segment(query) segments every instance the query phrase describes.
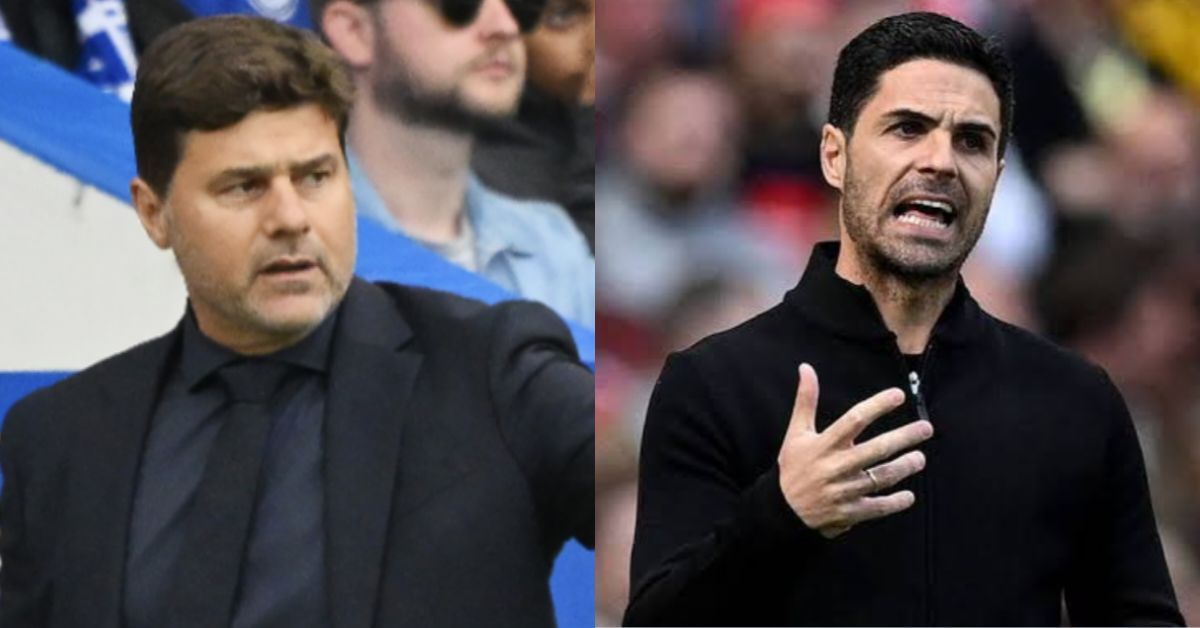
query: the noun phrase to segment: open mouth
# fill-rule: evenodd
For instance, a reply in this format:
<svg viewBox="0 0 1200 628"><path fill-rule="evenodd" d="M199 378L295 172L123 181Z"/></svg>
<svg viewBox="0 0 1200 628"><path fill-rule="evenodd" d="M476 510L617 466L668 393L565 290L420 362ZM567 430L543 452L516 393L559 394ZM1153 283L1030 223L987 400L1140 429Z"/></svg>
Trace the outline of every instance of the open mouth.
<svg viewBox="0 0 1200 628"><path fill-rule="evenodd" d="M892 212L894 217L900 222L918 226L939 229L946 229L954 223L957 217L957 210L949 201L930 199L908 199L896 205Z"/></svg>
<svg viewBox="0 0 1200 628"><path fill-rule="evenodd" d="M316 268L317 264L312 259L298 258L282 258L272 262L263 268L261 272L266 275L283 275L304 272Z"/></svg>

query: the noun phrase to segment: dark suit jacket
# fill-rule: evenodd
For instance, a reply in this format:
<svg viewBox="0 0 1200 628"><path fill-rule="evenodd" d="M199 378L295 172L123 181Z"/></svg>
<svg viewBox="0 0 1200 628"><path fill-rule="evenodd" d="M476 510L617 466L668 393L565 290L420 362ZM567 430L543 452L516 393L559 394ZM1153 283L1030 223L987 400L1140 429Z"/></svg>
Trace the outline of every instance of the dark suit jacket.
<svg viewBox="0 0 1200 628"><path fill-rule="evenodd" d="M355 280L347 293L335 335L325 423L326 564L331 613L336 628L380 626L553 625L548 579L555 555L569 536L593 546L594 487L593 374L578 363L566 328L547 308L519 301L490 307L445 293ZM19 402L8 415L0 445L4 482L0 506L0 627L118 627L129 524L139 460L161 382L177 354L180 328L167 335L120 354Z"/></svg>

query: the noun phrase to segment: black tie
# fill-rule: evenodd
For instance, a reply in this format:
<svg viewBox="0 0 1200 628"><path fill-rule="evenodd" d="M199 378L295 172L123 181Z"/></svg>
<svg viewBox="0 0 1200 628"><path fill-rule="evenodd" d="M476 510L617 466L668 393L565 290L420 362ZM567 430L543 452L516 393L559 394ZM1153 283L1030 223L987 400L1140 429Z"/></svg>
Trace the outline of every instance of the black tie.
<svg viewBox="0 0 1200 628"><path fill-rule="evenodd" d="M271 426L269 401L290 369L288 365L260 360L239 362L220 368L217 379L223 384L230 402L219 418L221 426L192 505L185 520L184 544L175 573L172 595L172 625L193 628L227 628L231 621L259 483L260 471Z"/></svg>

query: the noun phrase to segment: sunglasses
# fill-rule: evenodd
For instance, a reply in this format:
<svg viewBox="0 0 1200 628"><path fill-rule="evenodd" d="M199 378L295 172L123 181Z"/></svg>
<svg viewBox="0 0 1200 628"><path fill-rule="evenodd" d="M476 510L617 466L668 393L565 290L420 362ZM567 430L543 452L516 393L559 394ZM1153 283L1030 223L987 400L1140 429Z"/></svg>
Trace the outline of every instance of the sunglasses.
<svg viewBox="0 0 1200 628"><path fill-rule="evenodd" d="M433 4L437 7L445 20L456 27L465 27L472 23L476 18L484 0L432 0ZM546 0L505 0L506 5L516 21L522 33L528 33L536 27L546 4Z"/></svg>

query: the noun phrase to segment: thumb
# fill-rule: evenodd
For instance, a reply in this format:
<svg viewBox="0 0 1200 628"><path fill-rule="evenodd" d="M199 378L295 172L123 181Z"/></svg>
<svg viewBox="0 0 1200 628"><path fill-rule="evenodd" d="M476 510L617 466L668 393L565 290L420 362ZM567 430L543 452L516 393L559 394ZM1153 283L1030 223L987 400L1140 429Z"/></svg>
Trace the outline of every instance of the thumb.
<svg viewBox="0 0 1200 628"><path fill-rule="evenodd" d="M819 385L816 373L812 366L803 362L798 369L799 378L795 400L787 432L787 437L798 431L816 432L815 418L817 403L819 395Z"/></svg>

